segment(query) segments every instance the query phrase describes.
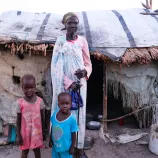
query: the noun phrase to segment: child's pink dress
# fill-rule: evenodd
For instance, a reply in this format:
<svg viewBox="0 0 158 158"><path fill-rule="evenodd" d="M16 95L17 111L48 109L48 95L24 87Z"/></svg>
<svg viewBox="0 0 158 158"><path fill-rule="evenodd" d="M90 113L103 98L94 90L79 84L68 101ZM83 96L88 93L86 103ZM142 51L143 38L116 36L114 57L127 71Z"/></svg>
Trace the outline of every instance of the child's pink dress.
<svg viewBox="0 0 158 158"><path fill-rule="evenodd" d="M23 145L21 146L20 147L21 150L32 149L39 148L43 147L43 143L42 126L41 115L40 110L44 108L44 104L42 99L38 97L35 103L31 103L27 102L24 98L19 99L17 103L17 113L21 113L21 134L23 142Z"/></svg>

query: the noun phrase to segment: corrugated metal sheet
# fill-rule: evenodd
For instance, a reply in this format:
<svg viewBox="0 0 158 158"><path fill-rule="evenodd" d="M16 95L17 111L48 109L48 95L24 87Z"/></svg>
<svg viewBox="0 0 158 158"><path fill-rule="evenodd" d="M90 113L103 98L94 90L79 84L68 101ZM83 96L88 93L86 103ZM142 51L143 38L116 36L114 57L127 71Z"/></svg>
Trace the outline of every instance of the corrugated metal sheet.
<svg viewBox="0 0 158 158"><path fill-rule="evenodd" d="M98 11L94 11L82 12L78 13L80 20L80 24L78 32L81 35L85 36L88 42L91 49L98 51L110 57L111 59L116 60L120 58L124 53L127 48L141 47L145 47L158 46L158 16L154 15L141 15L140 12L150 12L150 10L138 9L130 9L126 10L114 10ZM29 41L35 43L39 42L42 43L44 42L53 43L55 42L58 36L65 34L65 31L61 31L64 26L61 24L62 17L61 15L46 13L35 13L15 11L11 11L9 12L4 12L0 17L0 42L9 40L12 38L22 41Z"/></svg>

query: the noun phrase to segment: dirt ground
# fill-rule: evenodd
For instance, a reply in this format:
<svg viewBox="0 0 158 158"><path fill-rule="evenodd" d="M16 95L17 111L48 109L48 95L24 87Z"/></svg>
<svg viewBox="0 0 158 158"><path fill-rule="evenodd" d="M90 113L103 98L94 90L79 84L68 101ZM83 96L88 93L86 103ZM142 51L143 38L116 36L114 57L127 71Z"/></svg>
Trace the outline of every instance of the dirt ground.
<svg viewBox="0 0 158 158"><path fill-rule="evenodd" d="M156 156L149 151L147 146L134 145L136 144L134 143L130 143L127 145L114 145L110 143L106 144L105 143L102 139L98 138L96 140L95 138L95 143L92 149L91 150L87 150L86 152L89 158L142 158L140 157L147 158L157 158L157 156ZM6 146L4 147L0 147L0 158L20 158L20 152L17 146ZM51 158L51 150L47 148L42 150L42 157L45 158ZM33 152L31 151L29 155L29 158L34 158ZM93 135L97 135L95 134L90 134Z"/></svg>
<svg viewBox="0 0 158 158"><path fill-rule="evenodd" d="M106 141L106 142L99 137L99 132L97 131L86 131L86 135L89 136L93 137L95 142L93 148L89 150L86 150L86 152L89 158L157 158L157 156L151 153L149 150L147 145L136 145L135 142L132 142L125 145L116 144L112 144L107 138ZM20 152L17 146L1 146L0 149L0 158L20 158ZM123 133L123 131L126 131L124 127L120 128L120 127L115 125L111 125L108 132L113 133L115 133L119 131L121 133ZM51 149L47 148L43 149L42 150L42 158L51 158ZM34 158L34 157L32 150L29 154L29 158Z"/></svg>

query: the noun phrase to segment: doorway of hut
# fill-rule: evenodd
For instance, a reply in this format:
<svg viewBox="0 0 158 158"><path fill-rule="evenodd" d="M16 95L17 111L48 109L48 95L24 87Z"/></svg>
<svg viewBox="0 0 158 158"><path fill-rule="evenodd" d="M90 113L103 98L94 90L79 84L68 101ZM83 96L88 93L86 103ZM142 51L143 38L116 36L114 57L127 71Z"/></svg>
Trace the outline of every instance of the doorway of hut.
<svg viewBox="0 0 158 158"><path fill-rule="evenodd" d="M98 60L92 56L91 57L92 65L93 69L92 73L88 81L87 88L87 109L86 122L88 122L94 120L98 115L102 115L103 113L103 61L99 60ZM113 119L122 116L126 114L123 109L122 102L121 98L115 99L112 94L108 92L108 96L107 115L108 119ZM130 116L126 118L125 119L112 122L109 122L108 124L108 128L113 128L122 126L123 127L128 127L135 128L139 125L133 116Z"/></svg>
<svg viewBox="0 0 158 158"><path fill-rule="evenodd" d="M118 118L123 116L133 111L131 111L131 110L123 108L123 104L121 99L120 97L117 99L113 97L113 95L108 92L108 96L107 115L109 120L112 119ZM138 123L133 115L129 116L128 116L122 119L120 119L110 122L108 122L108 129L118 129L119 131L119 128L138 128Z"/></svg>
<svg viewBox="0 0 158 158"><path fill-rule="evenodd" d="M92 69L92 73L87 83L87 117L86 121L88 122L94 118L94 117L98 115L102 115L103 107L103 89L103 62L100 60L98 60L91 55Z"/></svg>

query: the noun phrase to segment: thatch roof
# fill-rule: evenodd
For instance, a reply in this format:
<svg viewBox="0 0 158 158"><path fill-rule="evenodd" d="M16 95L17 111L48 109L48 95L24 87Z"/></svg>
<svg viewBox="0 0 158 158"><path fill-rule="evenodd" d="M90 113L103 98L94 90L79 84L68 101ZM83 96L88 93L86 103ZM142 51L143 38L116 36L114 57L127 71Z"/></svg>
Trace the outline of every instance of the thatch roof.
<svg viewBox="0 0 158 158"><path fill-rule="evenodd" d="M154 15L143 15L139 13L145 12L148 13L152 11L144 9L128 9L126 10L111 10L93 11L83 12L77 13L80 19L80 23L78 33L79 34L86 37L92 52L99 52L102 56L110 58L110 60L118 61L122 60L122 64L130 64L136 61L144 59L144 55L147 62L153 59L158 59L154 56L150 54L149 48L158 46L158 16ZM61 22L62 16L60 15L48 13L35 13L16 11L11 11L5 12L0 16L0 44L4 44L9 43L14 44L18 44L17 50L20 46L20 44L32 44L31 47L37 44L40 44L39 49L44 51L44 55L49 43L50 44L54 44L58 36L65 34L65 31L62 31L63 27L64 27ZM130 57L130 60L126 57ZM145 53L148 51L149 53Z"/></svg>
<svg viewBox="0 0 158 158"><path fill-rule="evenodd" d="M121 57L119 61L114 61L112 60L108 57L103 54L102 54L98 52L91 52L91 56L92 55L99 60L103 60L104 62L109 63L113 62L124 65L130 65L135 63L144 64L148 64L152 61L154 60L158 60L158 47L151 47L149 48L128 48L125 52L125 54Z"/></svg>

